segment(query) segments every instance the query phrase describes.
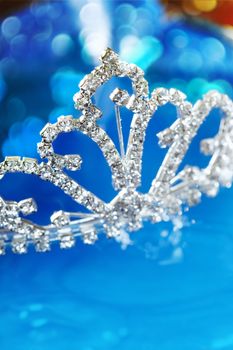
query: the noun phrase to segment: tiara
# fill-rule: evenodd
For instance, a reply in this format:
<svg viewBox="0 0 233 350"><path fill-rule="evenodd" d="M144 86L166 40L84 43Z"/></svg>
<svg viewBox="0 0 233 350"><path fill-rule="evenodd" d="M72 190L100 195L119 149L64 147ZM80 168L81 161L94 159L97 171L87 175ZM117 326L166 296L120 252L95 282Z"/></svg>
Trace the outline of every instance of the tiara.
<svg viewBox="0 0 233 350"><path fill-rule="evenodd" d="M233 176L233 104L229 97L216 91L210 91L193 105L187 101L184 93L176 89L156 88L149 97L148 84L144 77L144 73L138 66L121 61L118 55L108 47L101 57L101 65L96 68L79 83L79 90L74 96L75 108L81 112L81 116L77 118L70 116L60 116L54 124L47 123L40 133L42 141L37 145L40 158L46 160L39 162L35 159L15 156L6 158L0 165L0 175L2 179L6 173L34 174L58 187L66 194L88 211L71 213L59 210L52 214L49 225L41 226L25 218L37 210L36 202L31 198L25 199L18 202L0 198L0 254L4 255L8 246L16 253L26 253L29 245L34 245L36 250L42 252L49 251L52 241L59 241L60 248L70 248L74 246L77 237L81 237L85 244L94 244L101 232L123 243L129 233L140 229L147 220L156 223L163 221L172 221L175 216L181 216L185 208L198 204L202 194L212 197L216 196L220 186L231 187ZM86 135L96 143L102 152L111 171L112 184L118 194L107 204L68 176L65 170L76 171L80 169L82 160L78 154L59 155L54 152L53 143L60 133L68 133L72 131L78 131ZM177 119L172 125L158 134L159 144L161 148L169 148L147 194L137 191L141 183L142 156L146 130L150 121L159 107L168 103L174 105L177 110ZM97 123L102 115L101 110L95 106L92 98L99 87L114 77L128 77L131 81L133 93L131 95L125 90L117 88L109 95L114 104L120 152L116 147L111 138ZM207 167L186 166L179 172L179 167L192 141L202 123L214 108L219 108L223 113L218 132L215 136L201 141L201 152L211 157ZM121 107L125 107L133 113L127 147L124 144L120 111Z"/></svg>

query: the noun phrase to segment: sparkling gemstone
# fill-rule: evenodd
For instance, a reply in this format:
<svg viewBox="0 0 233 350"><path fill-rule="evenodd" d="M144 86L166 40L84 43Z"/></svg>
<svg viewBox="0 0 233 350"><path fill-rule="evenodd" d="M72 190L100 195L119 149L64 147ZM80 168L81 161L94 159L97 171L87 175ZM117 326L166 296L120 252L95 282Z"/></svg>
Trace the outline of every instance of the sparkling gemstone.
<svg viewBox="0 0 233 350"><path fill-rule="evenodd" d="M115 103L120 106L122 106L126 105L129 99L129 95L127 91L117 88L110 94L110 99Z"/></svg>
<svg viewBox="0 0 233 350"><path fill-rule="evenodd" d="M53 141L57 134L57 130L56 130L55 126L50 123L47 123L41 131L40 134L45 140L46 138L46 141Z"/></svg>
<svg viewBox="0 0 233 350"><path fill-rule="evenodd" d="M189 206L193 206L198 204L201 200L201 193L200 191L196 189L191 189L193 190L188 191L187 196L187 201Z"/></svg>
<svg viewBox="0 0 233 350"><path fill-rule="evenodd" d="M159 146L162 148L169 146L173 142L176 135L176 134L173 129L168 128L163 131L158 133L157 136L159 139Z"/></svg>
<svg viewBox="0 0 233 350"><path fill-rule="evenodd" d="M31 198L27 199L26 199L19 202L18 204L19 210L23 213L21 214L28 215L36 211L37 211L37 206L35 201Z"/></svg>
<svg viewBox="0 0 233 350"><path fill-rule="evenodd" d="M38 171L38 163L37 159L29 158L24 157L22 160L22 167L24 171L24 172L29 173L37 173Z"/></svg>
<svg viewBox="0 0 233 350"><path fill-rule="evenodd" d="M173 88L169 89L169 97L170 95L169 101L174 104L178 106L185 100L186 96L183 92L180 91Z"/></svg>
<svg viewBox="0 0 233 350"><path fill-rule="evenodd" d="M75 108L79 110L82 110L88 106L89 102L89 97L87 95L83 94L80 92L79 92L74 95L73 99L75 103Z"/></svg>
<svg viewBox="0 0 233 350"><path fill-rule="evenodd" d="M15 172L20 171L21 165L21 158L17 156L14 156L10 157L6 157L5 159L5 163L4 161L7 170L11 172Z"/></svg>
<svg viewBox="0 0 233 350"><path fill-rule="evenodd" d="M80 169L82 162L81 157L78 155L65 155L64 157L65 167L70 170L75 171Z"/></svg>
<svg viewBox="0 0 233 350"><path fill-rule="evenodd" d="M17 254L23 254L27 252L27 246L26 237L24 236L18 235L14 235L13 239L11 243L12 247L12 251Z"/></svg>
<svg viewBox="0 0 233 350"><path fill-rule="evenodd" d="M75 244L75 240L74 235L70 232L69 228L68 230L60 231L59 233L60 247L61 249L65 249L72 248Z"/></svg>
<svg viewBox="0 0 233 350"><path fill-rule="evenodd" d="M57 123L59 130L60 131L69 132L73 130L74 126L74 120L72 116L60 116L58 119Z"/></svg>
<svg viewBox="0 0 233 350"><path fill-rule="evenodd" d="M103 52L103 54L101 56L101 60L102 62L107 64L108 63L114 62L114 61L118 60L118 56L112 49L108 48Z"/></svg>
<svg viewBox="0 0 233 350"><path fill-rule="evenodd" d="M169 100L169 93L167 89L163 88L159 88L155 89L152 93L152 100L154 100L158 105L162 105L166 104Z"/></svg>
<svg viewBox="0 0 233 350"><path fill-rule="evenodd" d="M51 217L51 222L56 225L56 227L60 228L61 227L68 225L70 221L69 216L68 214L62 211L58 211L54 213Z"/></svg>
<svg viewBox="0 0 233 350"><path fill-rule="evenodd" d="M98 236L95 230L90 230L92 231L89 231L84 234L83 235L83 242L86 244L92 245L93 244L97 241L98 237Z"/></svg>
<svg viewBox="0 0 233 350"><path fill-rule="evenodd" d="M45 252L50 251L50 241L48 235L45 235L37 240L35 240L35 250L38 252Z"/></svg>
<svg viewBox="0 0 233 350"><path fill-rule="evenodd" d="M38 153L40 154L41 158L44 158L52 155L53 153L53 149L50 143L42 141L43 142L38 143L37 146Z"/></svg>
<svg viewBox="0 0 233 350"><path fill-rule="evenodd" d="M179 107L180 110L182 114L182 117L190 116L192 112L192 104L188 102L184 102L180 104Z"/></svg>
<svg viewBox="0 0 233 350"><path fill-rule="evenodd" d="M212 155L215 149L216 145L216 143L214 139L205 139L201 141L201 152L206 155Z"/></svg>

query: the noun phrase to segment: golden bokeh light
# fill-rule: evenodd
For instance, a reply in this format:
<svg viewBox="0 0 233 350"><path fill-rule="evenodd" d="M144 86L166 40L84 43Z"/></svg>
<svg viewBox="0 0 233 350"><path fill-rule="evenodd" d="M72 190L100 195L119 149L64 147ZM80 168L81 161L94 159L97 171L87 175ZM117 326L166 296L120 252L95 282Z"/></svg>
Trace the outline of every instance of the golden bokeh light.
<svg viewBox="0 0 233 350"><path fill-rule="evenodd" d="M194 0L192 1L195 8L200 11L207 12L213 11L216 7L218 3L218 1L216 0Z"/></svg>

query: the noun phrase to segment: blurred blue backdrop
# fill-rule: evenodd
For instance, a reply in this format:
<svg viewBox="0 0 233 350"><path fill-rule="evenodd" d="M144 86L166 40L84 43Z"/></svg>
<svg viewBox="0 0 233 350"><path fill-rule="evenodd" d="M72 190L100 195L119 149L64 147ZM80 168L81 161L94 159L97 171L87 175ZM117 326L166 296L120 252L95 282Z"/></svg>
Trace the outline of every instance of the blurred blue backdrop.
<svg viewBox="0 0 233 350"><path fill-rule="evenodd" d="M201 204L187 213L187 226L180 232L172 233L167 225L147 226L132 236L133 245L124 250L116 243L102 239L93 247L85 246L80 242L71 251L60 251L55 245L50 254L37 254L32 251L26 256L16 256L10 253L0 260L0 347L4 350L108 350L112 349L131 350L233 350L233 344L233 190L222 190L215 200L204 198ZM1 126L0 135L1 157L8 155L20 155L36 157L36 144L39 140L39 132L47 121L54 122L60 114L79 115L73 108L72 97L81 78L95 66L102 51L108 46L118 51L122 58L135 63L144 69L151 89L158 86L176 87L184 91L192 103L211 88L233 96L233 50L232 41L224 36L218 28L205 23L193 22L183 18L169 18L158 1L94 1L68 0L62 1L41 2L3 19L0 25L0 106ZM110 200L114 194L111 186L110 173L97 147L89 140L76 133L59 137L55 147L61 153L80 153L84 160L83 167L74 177L82 184L105 200ZM0 184L1 195L7 199L20 199L33 196L39 204L39 211L35 218L38 222L46 223L52 212L59 209L76 210L78 206L54 187L30 176L8 175ZM146 191L165 154L157 145L155 134L170 124L175 118L175 109L168 106L161 109L151 123L145 147L142 190ZM114 80L99 90L96 96L96 103L105 111L101 124L116 141L116 127L114 123L113 106L108 98L109 93L122 82ZM202 127L185 160L193 164L204 165L208 160L199 153L199 141L204 137L214 135L219 125L219 115L216 110ZM124 133L126 138L131 116L123 109Z"/></svg>

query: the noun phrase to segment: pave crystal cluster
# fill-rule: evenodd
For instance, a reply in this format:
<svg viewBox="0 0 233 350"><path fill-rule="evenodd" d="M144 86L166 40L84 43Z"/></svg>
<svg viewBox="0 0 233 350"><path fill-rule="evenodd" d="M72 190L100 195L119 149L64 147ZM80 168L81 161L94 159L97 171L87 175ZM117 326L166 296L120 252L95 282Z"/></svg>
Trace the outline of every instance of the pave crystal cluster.
<svg viewBox="0 0 233 350"><path fill-rule="evenodd" d="M101 58L101 65L96 68L79 83L79 91L74 95L75 108L81 112L81 117L60 116L54 124L47 123L41 132L41 141L38 145L38 153L44 161L38 162L35 158L7 157L0 165L0 173L1 179L7 173L16 173L34 174L58 187L66 194L89 211L89 213L80 212L74 213L58 211L53 214L47 226L37 225L24 217L38 210L34 199L25 199L19 202L0 199L0 255L5 254L6 246L10 246L15 253L26 253L29 245L34 244L37 251L44 252L50 250L51 241L59 241L61 249L74 247L77 237L81 237L84 243L93 245L101 232L122 242L127 241L126 233L140 229L145 221L158 222L172 220L183 212L184 207L195 205L200 201L202 194L213 197L217 194L220 186L231 187L233 177L233 103L227 96L215 91L211 91L193 105L186 100L186 96L179 90L173 89L157 88L149 95L148 84L141 69L135 65L122 62L114 51L106 49ZM106 203L80 185L67 175L65 170L78 171L82 163L81 157L76 154L59 155L54 152L53 143L61 133L67 133L72 131L78 131L86 135L96 143L102 152L111 171L113 188L119 192L110 203ZM168 148L166 156L147 193L141 193L137 190L141 182L142 152L147 128L151 118L156 114L156 110L167 103L174 105L177 110L177 119L172 125L158 134L159 144L162 148ZM117 88L111 93L110 98L115 105L115 110L120 152L105 131L97 124L102 115L101 111L94 105L92 97L100 86L108 81L113 77L128 77L132 84L133 93ZM178 170L192 140L206 118L214 108L219 108L223 113L218 132L215 137L201 141L201 151L206 155L211 156L208 166L202 169L194 166L186 166L182 171ZM127 146L125 147L123 138L120 111L122 105L133 113Z"/></svg>

